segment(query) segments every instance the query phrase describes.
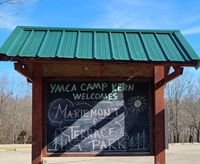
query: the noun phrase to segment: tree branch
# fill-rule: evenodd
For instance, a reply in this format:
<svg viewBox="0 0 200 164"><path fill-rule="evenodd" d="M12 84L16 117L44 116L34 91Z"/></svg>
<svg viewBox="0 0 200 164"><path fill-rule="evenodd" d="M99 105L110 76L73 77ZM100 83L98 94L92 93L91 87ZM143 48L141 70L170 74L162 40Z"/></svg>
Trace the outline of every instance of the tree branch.
<svg viewBox="0 0 200 164"><path fill-rule="evenodd" d="M24 2L28 0L3 0L5 1L0 1L0 5L8 5L6 4L14 5L26 3Z"/></svg>

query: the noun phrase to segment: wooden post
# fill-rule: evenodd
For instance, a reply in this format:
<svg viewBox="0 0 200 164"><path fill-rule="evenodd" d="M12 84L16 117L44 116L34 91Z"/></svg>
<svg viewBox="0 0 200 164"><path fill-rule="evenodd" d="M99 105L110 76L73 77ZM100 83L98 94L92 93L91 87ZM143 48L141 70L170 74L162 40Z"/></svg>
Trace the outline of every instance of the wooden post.
<svg viewBox="0 0 200 164"><path fill-rule="evenodd" d="M154 151L155 155L154 162L156 164L165 164L165 124L164 117L165 119L164 112L164 86L159 83L161 81L163 81L164 77L164 66L154 66L154 80L155 98L155 102L154 121ZM159 87L157 86L158 84L159 86Z"/></svg>
<svg viewBox="0 0 200 164"><path fill-rule="evenodd" d="M42 121L43 115L43 108L42 110L43 104L42 105L43 99L43 77L43 68L41 64L33 64L33 76L32 97L33 95L32 100L32 164L41 164L42 162L42 138L43 130L42 132L43 126L43 119Z"/></svg>

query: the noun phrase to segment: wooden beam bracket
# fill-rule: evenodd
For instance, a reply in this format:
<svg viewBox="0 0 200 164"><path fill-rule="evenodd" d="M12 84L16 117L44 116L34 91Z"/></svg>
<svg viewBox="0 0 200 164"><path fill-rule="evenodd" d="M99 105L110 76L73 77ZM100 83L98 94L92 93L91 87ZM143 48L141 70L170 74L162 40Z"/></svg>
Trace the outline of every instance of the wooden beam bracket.
<svg viewBox="0 0 200 164"><path fill-rule="evenodd" d="M176 66L177 67L173 66L174 71L168 75L166 76L158 82L155 84L155 90L156 90L163 86L167 83L178 77L183 74L183 68L179 66L180 67Z"/></svg>
<svg viewBox="0 0 200 164"><path fill-rule="evenodd" d="M174 70L175 71L165 77L164 80L164 82L165 84L169 82L174 79L183 74L183 67L176 67L174 66L173 68Z"/></svg>
<svg viewBox="0 0 200 164"><path fill-rule="evenodd" d="M14 66L15 70L24 76L25 76L31 83L33 78L31 73L27 71L26 65L21 63L14 63Z"/></svg>

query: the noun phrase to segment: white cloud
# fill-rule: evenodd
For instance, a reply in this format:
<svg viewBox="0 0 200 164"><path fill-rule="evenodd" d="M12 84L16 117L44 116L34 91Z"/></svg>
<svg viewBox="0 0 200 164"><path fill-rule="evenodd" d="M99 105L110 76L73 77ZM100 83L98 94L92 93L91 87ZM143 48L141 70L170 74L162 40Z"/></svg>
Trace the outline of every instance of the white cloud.
<svg viewBox="0 0 200 164"><path fill-rule="evenodd" d="M165 1L151 0L153 1L145 0L114 0L109 3L105 4L103 14L101 15L101 19L98 19L94 26L102 27L117 28L150 29L148 28L155 29L180 29L186 34L199 33L200 29L199 30L200 24L200 14L198 14L194 11L190 10L191 6L186 11L184 8L186 4L174 1ZM184 29L189 29L187 30L183 30Z"/></svg>
<svg viewBox="0 0 200 164"><path fill-rule="evenodd" d="M102 19L98 20L97 26L102 25L100 26L105 26L117 28L157 28L164 27L164 23L165 24L167 25L170 21L169 17L172 5L171 4L167 2L163 3L153 3L146 0L138 0L134 1L128 0L115 0L110 3L105 5L104 8L105 12L102 15ZM164 21L165 23L162 22Z"/></svg>
<svg viewBox="0 0 200 164"><path fill-rule="evenodd" d="M16 26L21 25L32 25L33 23L28 19L27 18L20 15L15 15L11 16L7 15L3 15L3 17L0 13L0 28L9 30L13 30Z"/></svg>
<svg viewBox="0 0 200 164"><path fill-rule="evenodd" d="M187 35L196 34L200 34L200 25L199 25L197 26L196 26L183 30L182 31L183 34Z"/></svg>
<svg viewBox="0 0 200 164"><path fill-rule="evenodd" d="M1 14L0 15L0 19L1 17L0 22L0 28L4 29L13 30L15 27L18 21L17 22L18 17L14 16L9 16Z"/></svg>

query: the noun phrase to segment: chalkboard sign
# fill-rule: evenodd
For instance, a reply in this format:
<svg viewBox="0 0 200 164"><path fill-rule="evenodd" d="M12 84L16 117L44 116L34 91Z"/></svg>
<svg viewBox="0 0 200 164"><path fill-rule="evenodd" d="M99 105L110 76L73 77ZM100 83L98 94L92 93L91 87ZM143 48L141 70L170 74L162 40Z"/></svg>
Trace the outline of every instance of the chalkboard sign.
<svg viewBox="0 0 200 164"><path fill-rule="evenodd" d="M151 143L150 132L149 92L149 82L145 81L144 82L132 81L97 81L49 81L46 83L47 97L47 130L46 134L47 148L47 153L87 153L85 152L94 153L109 153L138 152L150 152Z"/></svg>

